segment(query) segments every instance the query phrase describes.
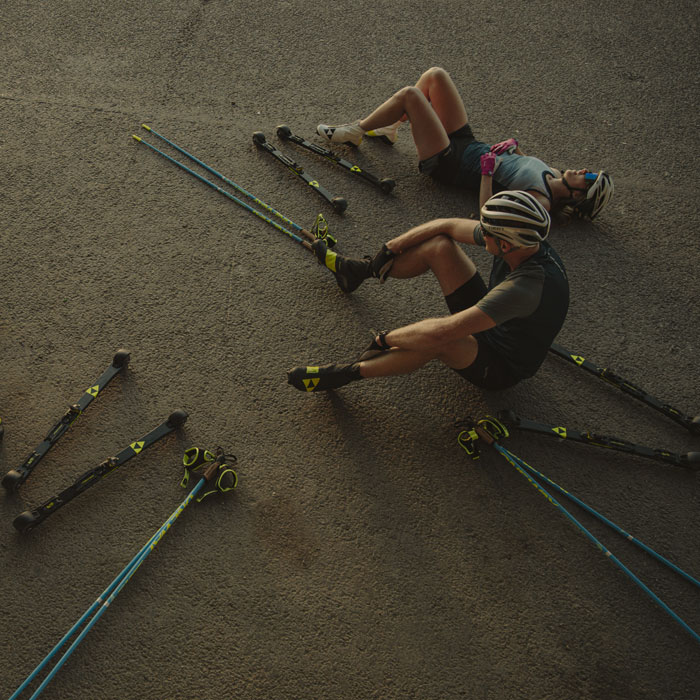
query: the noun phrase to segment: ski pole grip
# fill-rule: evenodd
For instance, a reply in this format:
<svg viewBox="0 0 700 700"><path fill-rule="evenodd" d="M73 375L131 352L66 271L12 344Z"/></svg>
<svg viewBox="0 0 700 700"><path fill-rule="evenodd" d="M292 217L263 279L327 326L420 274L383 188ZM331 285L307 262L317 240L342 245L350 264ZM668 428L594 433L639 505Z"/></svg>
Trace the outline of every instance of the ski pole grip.
<svg viewBox="0 0 700 700"><path fill-rule="evenodd" d="M224 464L225 459L225 455L219 455L215 461L210 463L208 467L206 468L202 474L203 478L208 482L209 482L214 478L222 464Z"/></svg>

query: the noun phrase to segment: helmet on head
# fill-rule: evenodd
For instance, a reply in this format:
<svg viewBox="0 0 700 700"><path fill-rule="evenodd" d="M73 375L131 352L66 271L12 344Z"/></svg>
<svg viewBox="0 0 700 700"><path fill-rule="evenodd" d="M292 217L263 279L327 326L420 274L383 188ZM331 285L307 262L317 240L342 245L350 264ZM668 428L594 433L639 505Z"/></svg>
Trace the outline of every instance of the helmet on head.
<svg viewBox="0 0 700 700"><path fill-rule="evenodd" d="M509 242L517 247L532 247L545 240L549 232L550 224L550 218L549 214L542 204L532 195L523 191L503 191L488 199L481 209L480 221L483 228L488 234Z"/></svg>
<svg viewBox="0 0 700 700"><path fill-rule="evenodd" d="M594 181L587 190L585 198L578 200L574 200L570 205L573 212L580 217L595 218L611 199L614 192L614 186L613 181L609 174L605 171L601 170Z"/></svg>

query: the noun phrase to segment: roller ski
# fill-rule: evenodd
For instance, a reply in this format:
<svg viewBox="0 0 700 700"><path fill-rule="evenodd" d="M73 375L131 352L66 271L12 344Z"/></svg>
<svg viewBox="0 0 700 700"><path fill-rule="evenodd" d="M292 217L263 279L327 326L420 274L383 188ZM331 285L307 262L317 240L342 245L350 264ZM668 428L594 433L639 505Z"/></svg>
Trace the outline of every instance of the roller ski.
<svg viewBox="0 0 700 700"><path fill-rule="evenodd" d="M286 125L281 125L277 127L277 136L283 141L289 141L298 145L336 164L347 171L353 173L378 188L383 192L387 194L392 192L396 184L394 180L387 178L379 178L356 165L337 155L328 149L308 141L304 138L293 134L290 127Z"/></svg>
<svg viewBox="0 0 700 700"><path fill-rule="evenodd" d="M65 433L74 422L88 407L106 387L116 375L126 369L130 360L130 353L125 350L118 350L113 359L111 364L91 386L87 388L78 402L72 405L64 415L51 429L45 438L17 469L10 470L2 479L2 485L9 493L17 490L26 480L33 470L48 452Z"/></svg>
<svg viewBox="0 0 700 700"><path fill-rule="evenodd" d="M111 474L125 463L153 445L172 432L183 426L188 417L187 411L182 410L172 412L165 421L138 440L133 442L119 452L113 457L108 458L96 467L86 472L76 479L74 483L33 510L23 512L14 519L13 526L20 532L24 533L30 531L70 501L96 484L102 479Z"/></svg>
<svg viewBox="0 0 700 700"><path fill-rule="evenodd" d="M258 131L253 134L253 142L261 149L266 151L317 192L323 198L332 205L334 209L338 214L342 214L347 208L347 202L344 198L333 195L327 190L315 179L306 173L303 167L277 149L267 141L263 133Z"/></svg>
<svg viewBox="0 0 700 700"><path fill-rule="evenodd" d="M570 352L558 344L553 343L550 348L551 352L601 379L647 405L651 408L663 414L683 427L694 435L700 435L700 415L692 417L650 395L644 390L606 368L602 368L582 356Z"/></svg>
<svg viewBox="0 0 700 700"><path fill-rule="evenodd" d="M513 430L518 430L580 443L622 452L682 467L692 471L700 471L700 452L690 452L683 454L673 453L667 450L651 448L626 441L619 438L607 436L587 431L583 432L560 425L550 425L529 420L518 416L511 411L499 411L498 420Z"/></svg>

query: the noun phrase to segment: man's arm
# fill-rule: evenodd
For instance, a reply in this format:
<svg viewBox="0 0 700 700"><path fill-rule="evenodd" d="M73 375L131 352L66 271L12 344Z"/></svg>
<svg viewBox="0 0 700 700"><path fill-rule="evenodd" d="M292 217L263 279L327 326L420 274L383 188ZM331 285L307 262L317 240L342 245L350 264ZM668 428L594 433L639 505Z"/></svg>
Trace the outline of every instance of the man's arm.
<svg viewBox="0 0 700 700"><path fill-rule="evenodd" d="M476 305L450 316L426 319L391 331L384 337L385 341L389 346L410 350L426 350L439 347L472 334L492 328L498 325L488 315L476 307Z"/></svg>
<svg viewBox="0 0 700 700"><path fill-rule="evenodd" d="M467 244L475 245L473 234L475 229L479 225L479 221L475 220L458 218L446 218L433 220L412 228L399 236L387 242L387 247L397 255L423 242L441 234L448 235L456 241Z"/></svg>

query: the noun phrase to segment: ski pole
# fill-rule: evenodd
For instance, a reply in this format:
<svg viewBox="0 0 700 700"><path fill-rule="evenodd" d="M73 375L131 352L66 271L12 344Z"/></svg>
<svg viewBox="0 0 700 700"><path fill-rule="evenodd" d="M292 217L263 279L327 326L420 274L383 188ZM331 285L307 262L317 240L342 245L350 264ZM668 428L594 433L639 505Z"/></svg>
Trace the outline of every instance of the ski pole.
<svg viewBox="0 0 700 700"><path fill-rule="evenodd" d="M602 554L624 573L645 593L693 637L695 641L700 643L700 635L694 631L691 627L615 556L588 530L542 487L540 483L521 466L521 461L514 455L494 442L493 447L507 459L531 484L537 490L571 522L600 550Z"/></svg>
<svg viewBox="0 0 700 700"><path fill-rule="evenodd" d="M86 621L93 615L87 624L56 664L31 697L30 700L37 698L57 673L97 621L103 614L119 593L183 511L204 487L206 483L214 479L223 469L227 473L232 471L225 462L227 457L221 451L213 461L209 461L206 468L201 474L197 483L178 507L141 549L138 553L110 584L15 691L8 700L16 700L19 696L47 665L51 660Z"/></svg>
<svg viewBox="0 0 700 700"><path fill-rule="evenodd" d="M570 352L554 342L550 347L551 352L603 380L651 407L653 409L665 415L687 429L691 434L700 435L700 415L692 417L669 405L649 394L644 390L606 368L602 368L580 355Z"/></svg>
<svg viewBox="0 0 700 700"><path fill-rule="evenodd" d="M698 642L700 642L700 636L615 556L591 533L555 499L550 495L527 469L528 465L500 445L496 440L509 435L506 427L496 419L489 416L479 421L469 429L461 431L458 436L458 442L473 459L478 458L478 450L477 443L480 438L495 449L539 492L587 537L601 552L608 559L627 576ZM684 572L668 562L672 569L676 570L693 583L698 583Z"/></svg>
<svg viewBox="0 0 700 700"><path fill-rule="evenodd" d="M242 187L214 169L193 155L153 129L146 124L142 124L142 127L190 159L221 180L271 213L313 243L315 238L308 230L300 226L266 203Z"/></svg>
<svg viewBox="0 0 700 700"><path fill-rule="evenodd" d="M571 493L561 487L549 478L521 459L508 450L500 446L500 453L509 455L513 459L517 459L520 465L553 488L559 493L578 505L589 513L608 526L620 535L640 548L649 554L700 589L700 582L682 569L624 530Z"/></svg>
<svg viewBox="0 0 700 700"><path fill-rule="evenodd" d="M202 182L208 185L220 193L238 204L261 219L265 221L281 232L285 234L311 251L311 244L314 240L313 236L303 229L299 229L307 240L299 236L252 207L239 198L218 186L211 181L174 158L137 136L131 135L137 142L141 143L187 172Z"/></svg>

